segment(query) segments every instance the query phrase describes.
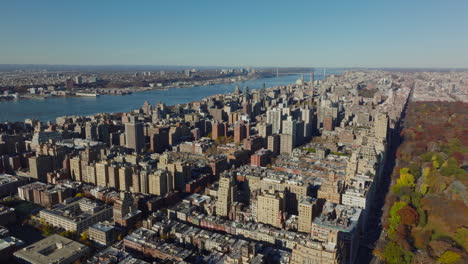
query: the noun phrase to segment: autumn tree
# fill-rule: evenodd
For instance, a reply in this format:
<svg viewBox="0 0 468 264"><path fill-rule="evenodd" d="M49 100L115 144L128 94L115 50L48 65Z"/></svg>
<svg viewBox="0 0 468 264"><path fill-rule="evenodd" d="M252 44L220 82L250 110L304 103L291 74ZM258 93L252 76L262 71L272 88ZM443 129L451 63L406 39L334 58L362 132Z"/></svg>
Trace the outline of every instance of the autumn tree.
<svg viewBox="0 0 468 264"><path fill-rule="evenodd" d="M456 262L461 259L460 253L459 255L458 253L451 251L446 251L439 257L438 261L441 263L447 264L451 264Z"/></svg>
<svg viewBox="0 0 468 264"><path fill-rule="evenodd" d="M386 245L384 252L384 256L387 263L392 264L400 264L411 263L412 256L411 252L406 251L401 248L398 244L392 241Z"/></svg>
<svg viewBox="0 0 468 264"><path fill-rule="evenodd" d="M405 225L414 225L418 223L419 216L416 210L411 207L407 205L398 210L397 213L400 217L400 222Z"/></svg>
<svg viewBox="0 0 468 264"><path fill-rule="evenodd" d="M88 240L88 232L86 231L82 232L80 235L80 239L81 241L85 241Z"/></svg>
<svg viewBox="0 0 468 264"><path fill-rule="evenodd" d="M389 228L388 233L391 238L395 232L397 227L400 223L401 219L400 220L400 216L397 212L402 208L407 205L405 202L395 202L392 206L390 210L389 219Z"/></svg>
<svg viewBox="0 0 468 264"><path fill-rule="evenodd" d="M432 233L430 230L425 230L415 229L414 231L413 229L414 237L414 246L419 249L425 249L429 243L431 239Z"/></svg>

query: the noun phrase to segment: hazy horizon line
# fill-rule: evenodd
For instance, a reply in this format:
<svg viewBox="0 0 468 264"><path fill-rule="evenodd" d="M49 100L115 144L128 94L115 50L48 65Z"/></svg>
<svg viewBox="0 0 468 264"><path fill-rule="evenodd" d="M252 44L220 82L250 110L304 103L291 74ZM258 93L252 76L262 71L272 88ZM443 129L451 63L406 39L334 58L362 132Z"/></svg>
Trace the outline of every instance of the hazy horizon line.
<svg viewBox="0 0 468 264"><path fill-rule="evenodd" d="M60 63L56 64L48 63L0 63L0 66L81 66L104 67L192 67L215 68L223 67L240 68L250 68L248 67L257 68L316 68L325 69L329 68L334 69L447 69L468 70L468 66L466 67L448 67L426 66L269 66L247 65L242 66L236 65L205 65L183 64L68 64Z"/></svg>

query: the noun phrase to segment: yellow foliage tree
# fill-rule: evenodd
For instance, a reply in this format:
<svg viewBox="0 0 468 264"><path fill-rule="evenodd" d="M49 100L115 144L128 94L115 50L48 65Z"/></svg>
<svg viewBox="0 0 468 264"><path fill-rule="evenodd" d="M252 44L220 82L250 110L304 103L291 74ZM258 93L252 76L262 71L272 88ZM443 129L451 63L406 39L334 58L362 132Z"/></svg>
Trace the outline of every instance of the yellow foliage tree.
<svg viewBox="0 0 468 264"><path fill-rule="evenodd" d="M429 186L427 184L423 183L420 185L420 192L423 196L424 195L427 193L428 189Z"/></svg>
<svg viewBox="0 0 468 264"><path fill-rule="evenodd" d="M397 181L397 185L403 186L407 186L413 188L415 185L415 179L413 175L408 172L410 171L406 168L404 168L400 170L400 176L398 180Z"/></svg>
<svg viewBox="0 0 468 264"><path fill-rule="evenodd" d="M468 251L468 228L464 227L462 227L457 229L455 234L453 237L456 242L466 250L464 251Z"/></svg>
<svg viewBox="0 0 468 264"><path fill-rule="evenodd" d="M84 241L88 240L88 234L85 230L84 232L82 232L80 236L80 240Z"/></svg>
<svg viewBox="0 0 468 264"><path fill-rule="evenodd" d="M429 174L431 171L430 167L426 167L423 169L423 173L422 175L424 179L428 179L426 178L430 175Z"/></svg>
<svg viewBox="0 0 468 264"><path fill-rule="evenodd" d="M395 232L396 228L400 223L401 218L399 214L397 212L402 208L408 204L405 202L395 202L392 206L390 210L389 217L389 222L390 224L388 230L389 237L392 238Z"/></svg>
<svg viewBox="0 0 468 264"><path fill-rule="evenodd" d="M432 159L432 164L435 169L439 169L439 168L441 164L439 163L441 163L438 159L436 155L434 155Z"/></svg>
<svg viewBox="0 0 468 264"><path fill-rule="evenodd" d="M446 251L440 256L438 260L440 263L449 264L457 262L461 258L460 254L457 253L452 251Z"/></svg>

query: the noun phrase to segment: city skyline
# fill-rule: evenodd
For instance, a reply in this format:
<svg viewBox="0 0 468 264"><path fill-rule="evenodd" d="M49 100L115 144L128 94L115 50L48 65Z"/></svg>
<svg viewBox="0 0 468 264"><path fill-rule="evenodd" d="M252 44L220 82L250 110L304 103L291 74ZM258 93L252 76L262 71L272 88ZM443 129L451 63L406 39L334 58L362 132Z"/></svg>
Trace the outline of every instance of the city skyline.
<svg viewBox="0 0 468 264"><path fill-rule="evenodd" d="M468 19L463 15L468 6L465 1L452 1L448 4L437 1L424 1L377 3L373 1L361 1L350 3L297 2L293 3L258 2L252 3L241 1L220 4L212 1L176 3L168 2L161 3L143 2L138 5L114 1L113 5L83 1L72 4L56 1L30 2L27 10L19 3L13 2L5 3L0 21L4 26L0 31L4 41L0 53L3 64L129 65L250 66L258 67L293 66L311 67L422 68L467 68Z"/></svg>
<svg viewBox="0 0 468 264"><path fill-rule="evenodd" d="M306 0L171 1L89 1L4 1L0 10L0 208L0 257L2 263L115 264L185 263L190 264L359 264L468 263L468 28L468 0L320 1Z"/></svg>

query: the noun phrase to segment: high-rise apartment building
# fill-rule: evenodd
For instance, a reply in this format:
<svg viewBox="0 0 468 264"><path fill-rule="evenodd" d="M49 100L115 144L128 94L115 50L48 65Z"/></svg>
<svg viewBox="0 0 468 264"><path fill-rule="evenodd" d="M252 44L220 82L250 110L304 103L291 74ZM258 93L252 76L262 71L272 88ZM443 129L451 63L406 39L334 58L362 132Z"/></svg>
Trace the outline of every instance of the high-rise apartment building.
<svg viewBox="0 0 468 264"><path fill-rule="evenodd" d="M271 124L263 123L257 125L258 131L258 135L261 137L265 138L265 139L272 134L272 126Z"/></svg>
<svg viewBox="0 0 468 264"><path fill-rule="evenodd" d="M106 161L101 161L101 162L95 164L96 170L96 185L99 186L107 187L109 182L108 167L108 165Z"/></svg>
<svg viewBox="0 0 468 264"><path fill-rule="evenodd" d="M163 196L168 193L172 191L173 191L172 180L171 174L164 170L159 170L152 172L149 176L149 193L161 196Z"/></svg>
<svg viewBox="0 0 468 264"><path fill-rule="evenodd" d="M52 157L47 155L37 155L39 156L34 156L29 158L29 165L30 173L31 177L40 180L38 181L46 182L47 180L47 172L51 172L53 168L52 167Z"/></svg>
<svg viewBox="0 0 468 264"><path fill-rule="evenodd" d="M96 123L91 122L87 122L85 126L85 135L86 139L96 141L94 140L98 140L97 127Z"/></svg>
<svg viewBox="0 0 468 264"><path fill-rule="evenodd" d="M87 177L85 182L91 183L95 185L96 185L96 168L95 164L89 164L91 165L87 165L86 168L87 173L86 175Z"/></svg>
<svg viewBox="0 0 468 264"><path fill-rule="evenodd" d="M316 207L317 201L315 198L307 197L301 197L303 198L299 201L298 212L298 231L301 232L307 233L311 234L312 223L315 211L316 211Z"/></svg>
<svg viewBox="0 0 468 264"><path fill-rule="evenodd" d="M117 188L118 189L120 187L119 182L119 167L115 164L110 164L108 167L108 175L109 181L108 186L113 188Z"/></svg>
<svg viewBox="0 0 468 264"><path fill-rule="evenodd" d="M221 123L216 121L212 123L212 139L215 140L220 137L224 137L227 136L227 124L223 123Z"/></svg>
<svg viewBox="0 0 468 264"><path fill-rule="evenodd" d="M296 133L297 125L296 127L296 122L297 121L293 120L293 116L287 116L286 120L283 120L282 123L282 133L284 134L295 135Z"/></svg>
<svg viewBox="0 0 468 264"><path fill-rule="evenodd" d="M379 139L387 139L388 122L388 118L386 114L380 114L376 116L374 122L374 126L375 136Z"/></svg>
<svg viewBox="0 0 468 264"><path fill-rule="evenodd" d="M130 189L132 178L132 170L130 167L126 166L119 168L119 184L120 188L119 189L123 191L129 191Z"/></svg>
<svg viewBox="0 0 468 264"><path fill-rule="evenodd" d="M140 178L140 192L143 193L149 193L149 176L150 172L147 170L141 170L139 174Z"/></svg>
<svg viewBox="0 0 468 264"><path fill-rule="evenodd" d="M130 190L132 193L136 193L141 192L140 176L140 172L138 170L134 170L132 174L132 185Z"/></svg>
<svg viewBox="0 0 468 264"><path fill-rule="evenodd" d="M314 123L315 118L314 114L314 110L307 107L305 108L301 108L301 120L304 121L304 138L309 139L312 137L315 128Z"/></svg>
<svg viewBox="0 0 468 264"><path fill-rule="evenodd" d="M268 150L269 150L274 154L279 154L280 152L280 135L276 134L274 134L269 136L268 135L267 142L267 146Z"/></svg>
<svg viewBox="0 0 468 264"><path fill-rule="evenodd" d="M237 143L241 143L247 136L247 129L244 123L237 123L234 128L234 142Z"/></svg>
<svg viewBox="0 0 468 264"><path fill-rule="evenodd" d="M304 130L305 125L304 121L300 120L296 122L296 127L295 142L295 146L299 146L303 144L304 144L305 137L304 136Z"/></svg>
<svg viewBox="0 0 468 264"><path fill-rule="evenodd" d="M280 137L280 153L282 153L291 154L294 148L294 136L289 134L281 134Z"/></svg>
<svg viewBox="0 0 468 264"><path fill-rule="evenodd" d="M130 122L125 124L125 137L126 147L133 150L137 153L139 153L143 150L145 142L144 133L144 128L143 123L139 122L136 121L134 117L130 119Z"/></svg>
<svg viewBox="0 0 468 264"><path fill-rule="evenodd" d="M267 110L266 115L267 119L267 123L272 125L272 133L278 134L281 133L281 128L282 114L282 110L278 108L272 108Z"/></svg>
<svg viewBox="0 0 468 264"><path fill-rule="evenodd" d="M173 183L173 188L179 191L185 191L185 185L190 179L191 168L190 164L180 161L167 161L169 160L163 158L162 160L160 157L160 161L158 164L158 168L167 170L171 175L171 176Z"/></svg>
<svg viewBox="0 0 468 264"><path fill-rule="evenodd" d="M323 118L323 129L326 131L333 131L334 129L334 120L332 116L327 116Z"/></svg>
<svg viewBox="0 0 468 264"><path fill-rule="evenodd" d="M236 181L234 175L229 173L225 173L220 177L219 184L218 195L216 205L216 213L218 216L229 217L229 210L232 203L236 200L236 196L237 190Z"/></svg>
<svg viewBox="0 0 468 264"><path fill-rule="evenodd" d="M293 118L292 116L288 116L287 119L282 121L282 134L292 135L292 147L294 147L296 146L297 130L297 123Z"/></svg>
<svg viewBox="0 0 468 264"><path fill-rule="evenodd" d="M80 181L84 180L82 178L81 161L81 157L80 156L76 156L70 159L70 168L71 178L76 181Z"/></svg>
<svg viewBox="0 0 468 264"><path fill-rule="evenodd" d="M285 200L284 193L277 192L275 193L264 193L257 196L257 221L261 223L268 224L275 227L279 228L283 228L283 212L285 208Z"/></svg>
<svg viewBox="0 0 468 264"><path fill-rule="evenodd" d="M108 146L110 145L110 138L109 129L109 125L104 123L99 123L97 126L97 140L104 143Z"/></svg>

